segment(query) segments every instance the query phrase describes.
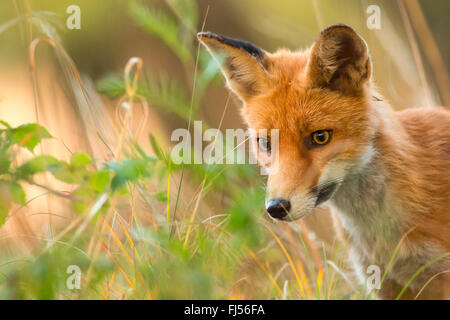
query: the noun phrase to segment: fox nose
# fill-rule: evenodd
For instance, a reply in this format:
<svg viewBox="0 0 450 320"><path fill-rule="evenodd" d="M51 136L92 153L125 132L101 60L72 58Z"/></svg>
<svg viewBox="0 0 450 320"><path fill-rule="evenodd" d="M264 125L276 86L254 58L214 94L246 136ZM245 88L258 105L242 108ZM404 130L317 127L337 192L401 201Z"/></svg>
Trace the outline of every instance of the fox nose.
<svg viewBox="0 0 450 320"><path fill-rule="evenodd" d="M291 206L290 202L286 200L281 198L277 198L277 199L270 200L266 205L266 209L269 215L274 218L277 219L281 219L287 216L289 211L290 211Z"/></svg>

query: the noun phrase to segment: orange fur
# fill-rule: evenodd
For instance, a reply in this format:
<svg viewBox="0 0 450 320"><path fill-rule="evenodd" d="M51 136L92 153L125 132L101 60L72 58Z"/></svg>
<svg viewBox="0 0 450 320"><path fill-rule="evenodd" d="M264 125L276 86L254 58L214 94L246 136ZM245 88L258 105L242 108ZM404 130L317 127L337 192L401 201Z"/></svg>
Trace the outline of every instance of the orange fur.
<svg viewBox="0 0 450 320"><path fill-rule="evenodd" d="M279 129L279 154L276 165L262 153L258 153L261 164L269 167L277 165L279 169L270 173L267 186L267 199L282 198L292 202L291 214L287 220L300 218L310 213L316 205L319 197L314 191L323 183L335 183L337 187L330 202L338 211L351 240L355 264L362 274L368 265L377 264L384 271L396 245L404 234L411 230L401 246L396 261L381 290L382 298L395 298L399 291L416 270L430 260L450 250L450 112L440 108L418 108L395 113L375 90L371 80L371 60L365 43L352 28L344 25L335 25L324 30L311 48L296 52L281 50L272 54L211 34L199 34L200 41L215 55L226 55L222 67L229 86L243 101L242 115L252 129ZM404 298L413 298L431 277L450 268L450 259L444 258L424 271L406 291ZM421 294L420 298L449 298L450 281L446 273L434 279ZM309 140L314 131L332 129L332 141L324 146L311 148Z"/></svg>

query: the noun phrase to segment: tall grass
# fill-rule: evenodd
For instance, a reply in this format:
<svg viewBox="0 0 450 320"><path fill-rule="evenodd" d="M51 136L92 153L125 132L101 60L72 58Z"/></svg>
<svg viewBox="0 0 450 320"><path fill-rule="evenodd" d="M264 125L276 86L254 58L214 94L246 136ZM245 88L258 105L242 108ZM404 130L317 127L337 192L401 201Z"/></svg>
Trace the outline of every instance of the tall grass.
<svg viewBox="0 0 450 320"><path fill-rule="evenodd" d="M305 223L278 224L268 220L263 213L264 194L263 183L255 168L247 165L234 166L206 165L175 165L170 159L170 148L165 141L155 138L163 134L151 131L146 141L151 145L151 152L139 142L146 133L149 108L176 115L190 128L193 119L201 119L199 109L208 88L220 82L218 66L195 42L196 25L205 25L207 15L200 21L195 1L190 0L167 0L165 8L156 9L131 1L128 10L129 17L152 37L156 37L178 57L186 75L185 81L175 80L167 75L151 73L141 58L131 58L123 70L106 75L97 85L99 91L114 100L109 107L93 103L96 95L81 76L55 34L48 34L49 29L41 26L52 24L45 15L29 12L23 13L16 19L0 26L0 30L12 27L16 21L39 21L28 35L32 72L38 63L34 58L37 43L47 43L53 47L61 68L72 88L78 110L85 121L92 123L87 128L93 159L83 165L84 178L71 180L45 167L57 178L74 186L74 193L67 194L55 187L45 189L71 203L76 216L50 233L39 235L33 233L5 235L0 240L30 238L36 244L29 252L16 248L0 251L0 298L31 299L351 299L368 297L364 289L356 284L346 260L347 244L338 240L326 247L314 237ZM67 285L67 267L76 264L82 271L81 289L71 290ZM37 75L33 72L37 116L41 105ZM96 150L94 140L108 150L102 157ZM115 119L108 120L106 108L115 107ZM99 113L106 119L96 127ZM219 128L228 105L225 101ZM42 180L45 186L47 178L38 176L33 181ZM57 165L73 168L74 162ZM12 212L25 208L15 205ZM57 213L49 212L48 217L55 217ZM204 128L213 125L205 122Z"/></svg>

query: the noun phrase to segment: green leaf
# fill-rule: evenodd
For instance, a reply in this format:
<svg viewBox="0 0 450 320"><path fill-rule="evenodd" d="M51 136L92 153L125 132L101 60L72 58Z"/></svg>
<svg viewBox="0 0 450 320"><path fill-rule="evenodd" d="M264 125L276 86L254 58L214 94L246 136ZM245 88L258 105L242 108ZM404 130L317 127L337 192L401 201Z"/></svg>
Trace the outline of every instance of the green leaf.
<svg viewBox="0 0 450 320"><path fill-rule="evenodd" d="M10 129L11 127L6 121L0 120L0 124L1 124L7 128Z"/></svg>
<svg viewBox="0 0 450 320"><path fill-rule="evenodd" d="M25 163L19 167L18 167L16 172L18 177L22 179L25 179L32 175L39 173L46 172L46 171L53 172L60 168L62 166L63 162L51 156L47 155L39 155Z"/></svg>
<svg viewBox="0 0 450 320"><path fill-rule="evenodd" d="M25 193L21 185L16 182L8 181L4 180L0 180L0 226L2 226L6 219L11 208L12 202L22 205L26 205L26 198Z"/></svg>
<svg viewBox="0 0 450 320"><path fill-rule="evenodd" d="M163 203L167 203L168 200L167 195L167 191L163 191L156 193L154 196L156 200Z"/></svg>
<svg viewBox="0 0 450 320"><path fill-rule="evenodd" d="M51 171L54 176L59 180L70 184L79 184L83 182L85 174L88 171L84 168L75 168L71 166L66 163L61 163L58 167Z"/></svg>
<svg viewBox="0 0 450 320"><path fill-rule="evenodd" d="M105 170L101 170L92 174L89 179L89 182L91 186L95 191L100 193L101 192L105 191L105 190L108 185L110 181L110 174L109 172Z"/></svg>
<svg viewBox="0 0 450 320"><path fill-rule="evenodd" d="M123 186L128 181L134 182L141 178L149 177L150 175L148 168L149 161L142 159L126 159L118 163L114 162L108 163L107 167L112 170L115 174L111 182L112 191L115 191Z"/></svg>
<svg viewBox="0 0 450 320"><path fill-rule="evenodd" d="M21 205L25 205L26 203L26 196L24 191L21 185L16 182L10 182L11 193L13 202L14 202Z"/></svg>
<svg viewBox="0 0 450 320"><path fill-rule="evenodd" d="M96 194L90 184L86 183L83 184L82 184L73 192L73 196L80 200L76 200L72 201L72 206L75 211L79 213L81 213L85 212L88 206L90 201L94 198Z"/></svg>
<svg viewBox="0 0 450 320"><path fill-rule="evenodd" d="M72 155L71 160L71 167L75 168L79 168L84 167L92 163L92 159L91 158L88 154L84 153L76 153Z"/></svg>
<svg viewBox="0 0 450 320"><path fill-rule="evenodd" d="M90 183L86 182L78 187L73 193L73 195L76 199L72 201L72 205L75 211L79 213L82 213L89 209L91 209L96 206L102 206L95 209L104 211L108 209L110 205L108 198L102 200L103 196L99 198L100 193L96 192Z"/></svg>
<svg viewBox="0 0 450 320"><path fill-rule="evenodd" d="M26 148L32 152L36 146L38 144L44 139L48 138L52 138L52 137L45 128L37 124L34 123L22 125L16 128L11 129L7 130L11 139L14 143Z"/></svg>
<svg viewBox="0 0 450 320"><path fill-rule="evenodd" d="M2 201L1 194L0 193L0 227L5 223L6 219L8 216L9 211L11 207L11 202L7 202L3 200ZM1 190L0 192L1 193Z"/></svg>
<svg viewBox="0 0 450 320"><path fill-rule="evenodd" d="M20 166L16 172L18 179L28 179L35 174L45 172L51 172L58 180L72 184L79 184L84 181L84 177L87 171L88 170L84 167L92 162L90 156L84 153L76 153L72 156L70 165L51 156L47 155L39 155Z"/></svg>
<svg viewBox="0 0 450 320"><path fill-rule="evenodd" d="M3 174L8 172L10 168L11 164L10 154L3 148L1 149L0 150L0 174Z"/></svg>

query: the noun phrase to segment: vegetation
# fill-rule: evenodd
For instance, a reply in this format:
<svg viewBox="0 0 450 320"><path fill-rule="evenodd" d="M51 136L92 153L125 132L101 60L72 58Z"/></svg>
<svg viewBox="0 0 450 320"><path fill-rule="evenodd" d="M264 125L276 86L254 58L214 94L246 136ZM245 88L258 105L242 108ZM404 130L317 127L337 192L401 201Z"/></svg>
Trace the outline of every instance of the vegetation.
<svg viewBox="0 0 450 320"><path fill-rule="evenodd" d="M201 20L194 0L166 0L166 8L154 8L132 0L127 13L137 26L171 50L183 68L186 78L182 81L163 73L156 74L145 68L141 58L130 58L123 74L113 71L97 83L98 91L117 102L117 146L111 146L111 158L98 159L85 152L73 153L69 162L38 151L43 139L53 139L51 134L40 124L34 123L13 127L2 120L0 130L0 225L4 224L36 199L25 195L30 185L69 202L75 215L68 223L43 237L34 237L39 247L24 251L14 248L0 251L0 299L18 299L317 299L333 299L370 298L363 288L355 285L346 263L346 244L337 241L326 247L319 243L303 222L288 224L275 224L265 218L262 208L264 201L263 183L256 168L248 165L177 165L171 162L169 148L159 132L152 132L147 139L152 151L137 141L143 130L143 124L134 130L132 117L143 109L144 121L148 119L147 108L154 108L159 112L177 116L190 130L193 119L203 119L204 129L212 125L202 118L199 109L209 87L222 83L217 65L198 45L194 37ZM77 73L59 41L55 16L45 12L29 12L27 18L34 23L34 30L54 48L64 71ZM82 272L80 289L71 290L67 285L67 267L77 265ZM70 193L44 183L54 178L62 186L70 186ZM0 27L0 33L19 23L17 19ZM74 89L84 93L84 87Z"/></svg>

